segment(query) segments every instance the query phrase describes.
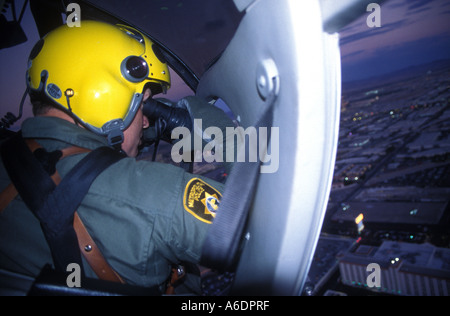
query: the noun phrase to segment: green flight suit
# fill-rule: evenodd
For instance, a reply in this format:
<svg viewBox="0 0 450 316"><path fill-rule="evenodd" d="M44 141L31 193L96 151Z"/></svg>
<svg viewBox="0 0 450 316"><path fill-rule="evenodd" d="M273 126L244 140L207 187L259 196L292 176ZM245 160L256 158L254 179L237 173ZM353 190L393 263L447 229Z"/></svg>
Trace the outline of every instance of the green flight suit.
<svg viewBox="0 0 450 316"><path fill-rule="evenodd" d="M92 185L78 210L78 214L110 265L128 283L149 287L160 286L165 282L169 275L172 263L186 262L198 263L207 231L212 221L212 215L208 212L204 199L206 193L220 197L225 185L200 176L191 174L176 166L148 161L138 161L133 158L124 158L99 175ZM0 215L0 268L31 276L37 276L46 263L52 263L52 257L38 221L18 196ZM33 138L48 151L60 150L70 146L77 146L92 149L107 145L106 139L64 120L51 117L35 117L25 121L22 126L22 134L24 138ZM78 161L87 154L80 154L63 158L57 164L57 170L63 178ZM0 190L4 189L10 182L5 168L0 163ZM96 276L85 261L84 268L88 277ZM232 125L231 120L223 116L223 127Z"/></svg>

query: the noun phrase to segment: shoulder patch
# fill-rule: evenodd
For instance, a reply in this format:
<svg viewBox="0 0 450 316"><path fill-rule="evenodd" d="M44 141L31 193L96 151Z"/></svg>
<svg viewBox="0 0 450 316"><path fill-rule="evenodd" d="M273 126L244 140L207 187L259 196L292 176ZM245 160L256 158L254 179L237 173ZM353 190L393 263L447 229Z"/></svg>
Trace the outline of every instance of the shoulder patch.
<svg viewBox="0 0 450 316"><path fill-rule="evenodd" d="M216 215L222 195L219 191L200 179L196 178L190 180L186 186L183 199L183 203L184 209L192 215L199 220L209 224L211 224Z"/></svg>

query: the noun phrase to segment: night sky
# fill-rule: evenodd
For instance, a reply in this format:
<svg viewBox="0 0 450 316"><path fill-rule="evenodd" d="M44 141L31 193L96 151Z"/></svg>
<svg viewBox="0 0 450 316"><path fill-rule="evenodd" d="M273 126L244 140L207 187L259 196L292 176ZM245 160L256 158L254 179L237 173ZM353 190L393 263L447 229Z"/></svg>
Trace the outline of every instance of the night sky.
<svg viewBox="0 0 450 316"><path fill-rule="evenodd" d="M388 73L415 65L419 65L437 60L450 58L450 1L446 0L389 0L381 5L381 28L368 28L366 21L371 12L368 12L359 19L341 31L342 76L344 82L366 78Z"/></svg>
<svg viewBox="0 0 450 316"><path fill-rule="evenodd" d="M384 74L407 67L426 63L436 60L450 58L450 0L389 0L381 5L381 28L369 28L366 21L370 11L341 31L342 76L344 81L358 80ZM28 54L39 37L29 8L26 9L22 25L28 38L28 42L12 48L0 50L0 94L2 98L0 105L0 115L4 115L8 111L17 113L20 100L25 89L25 74ZM182 83L174 83L174 87L181 86L183 91L189 92ZM29 116L31 112L29 106L25 106L24 116ZM16 0L17 11L19 11L24 1Z"/></svg>

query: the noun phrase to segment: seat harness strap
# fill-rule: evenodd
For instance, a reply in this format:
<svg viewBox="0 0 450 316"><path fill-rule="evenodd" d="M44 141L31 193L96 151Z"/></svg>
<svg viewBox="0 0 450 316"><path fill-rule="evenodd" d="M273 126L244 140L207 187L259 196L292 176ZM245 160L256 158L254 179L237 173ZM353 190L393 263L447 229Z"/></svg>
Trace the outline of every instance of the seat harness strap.
<svg viewBox="0 0 450 316"><path fill-rule="evenodd" d="M87 193L92 183L101 172L124 157L124 155L108 147L101 147L92 151L77 164L62 180L55 167L58 160L69 155L77 154L90 151L79 147L72 147L59 151L48 153L35 140L25 139L19 133L1 145L1 154L4 165L12 182L1 194L0 212L18 193L28 207L39 220L46 239L51 251L55 267L59 271L65 272L69 264L76 263L82 268L81 252L99 279L125 283L122 279L108 264L90 236L77 214L76 210Z"/></svg>
<svg viewBox="0 0 450 316"><path fill-rule="evenodd" d="M202 249L202 254L200 262L202 265L222 271L231 271L235 269L240 252L244 235L244 230L257 188L260 169L262 162L259 156L256 162L241 162L235 163L227 180L222 200L220 202L219 210L208 233ZM255 127L257 131L261 127L271 127L273 123L273 115L275 102L277 98L276 88L270 94L265 101L262 111L256 122ZM278 77L273 77L274 87L279 86ZM267 136L270 138L270 128ZM245 157L249 157L248 152Z"/></svg>

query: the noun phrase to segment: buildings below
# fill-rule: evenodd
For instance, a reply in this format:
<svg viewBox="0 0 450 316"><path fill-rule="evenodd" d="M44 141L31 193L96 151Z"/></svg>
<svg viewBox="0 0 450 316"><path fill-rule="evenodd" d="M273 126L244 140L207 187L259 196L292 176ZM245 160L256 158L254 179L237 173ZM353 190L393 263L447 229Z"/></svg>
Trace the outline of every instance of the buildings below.
<svg viewBox="0 0 450 316"><path fill-rule="evenodd" d="M371 295L433 296L450 296L450 249L438 247L428 243L417 244L408 242L383 240L379 246L365 244L361 238L354 238L323 234L319 240L304 290L304 295Z"/></svg>
<svg viewBox="0 0 450 316"><path fill-rule="evenodd" d="M439 248L427 243L421 244L414 244L403 242L384 241L379 247L360 244L352 250L338 255L340 277L343 284L372 290L389 294L413 296L449 296L450 292L450 248Z"/></svg>
<svg viewBox="0 0 450 316"><path fill-rule="evenodd" d="M424 66L383 78L344 86L343 93L339 144L331 193L321 237L318 244L304 295L381 295L437 295L448 296L450 291L450 75L450 60ZM380 287L370 287L367 282L370 272L367 268L371 263L379 264L381 283ZM364 218L364 230L359 232L355 220L362 213ZM343 241L345 235L347 243Z"/></svg>

